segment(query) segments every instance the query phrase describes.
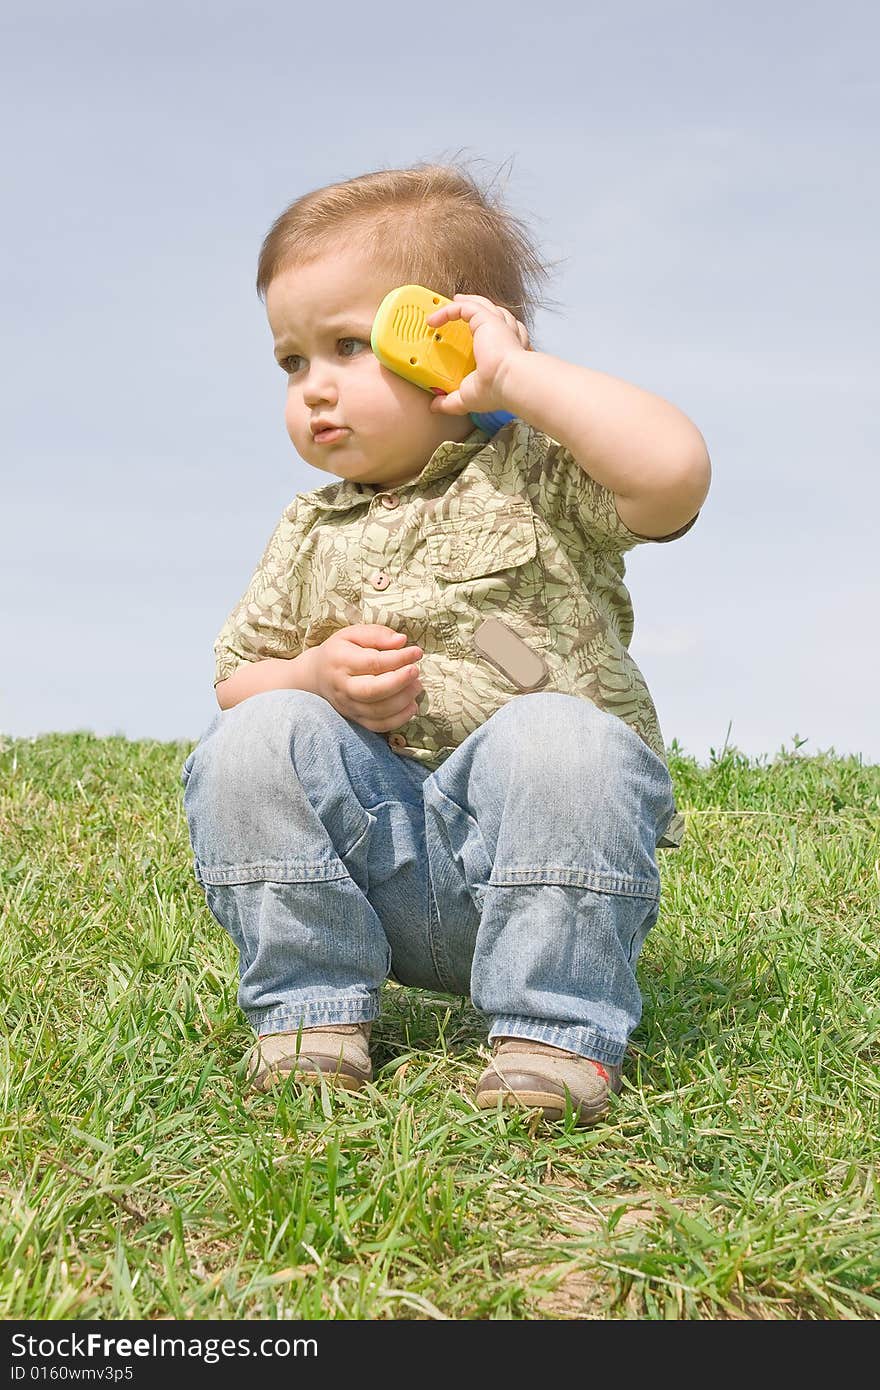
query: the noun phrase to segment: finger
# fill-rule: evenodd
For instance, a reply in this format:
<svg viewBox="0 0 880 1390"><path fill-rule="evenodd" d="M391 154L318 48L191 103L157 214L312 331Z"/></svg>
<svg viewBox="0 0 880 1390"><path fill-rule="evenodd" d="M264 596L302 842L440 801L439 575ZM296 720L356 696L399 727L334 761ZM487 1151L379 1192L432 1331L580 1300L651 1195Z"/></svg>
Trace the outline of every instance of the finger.
<svg viewBox="0 0 880 1390"><path fill-rule="evenodd" d="M484 306L504 312L501 306L496 305L492 300L484 296L470 293L459 293L453 296L453 302L462 301L473 301Z"/></svg>
<svg viewBox="0 0 880 1390"><path fill-rule="evenodd" d="M353 703L351 715L366 726L380 732L385 732L398 728L419 713L418 698L414 695L406 694L378 704Z"/></svg>
<svg viewBox="0 0 880 1390"><path fill-rule="evenodd" d="M503 317L505 321L509 323L513 326L523 326L521 322L510 309L502 305L496 304L492 301L481 296L473 295L466 297L485 308L491 310Z"/></svg>
<svg viewBox="0 0 880 1390"><path fill-rule="evenodd" d="M468 408L463 405L460 390L456 390L447 394L436 395L430 405L429 410L436 414L463 415L468 413Z"/></svg>
<svg viewBox="0 0 880 1390"><path fill-rule="evenodd" d="M443 306L439 309L434 311L431 315L426 315L425 320L427 324L435 327L438 326L447 320L447 309L451 306Z"/></svg>
<svg viewBox="0 0 880 1390"><path fill-rule="evenodd" d="M387 707L374 707L371 711L372 717L380 722L381 731L386 732L400 728L419 713L419 704L418 699L414 693L412 698L404 697L403 700L397 699L388 702Z"/></svg>
<svg viewBox="0 0 880 1390"><path fill-rule="evenodd" d="M443 322L461 319L468 321L476 314L488 308L500 313L490 301L485 300L476 304L469 299L457 300L442 307L431 315L426 317L426 323L435 327Z"/></svg>
<svg viewBox="0 0 880 1390"><path fill-rule="evenodd" d="M519 322L511 312L484 296L470 294L468 295L456 295L453 301L435 311L425 319L427 324L436 327L443 322L459 318L469 319L482 310L491 311L492 315L500 317L511 326L516 326Z"/></svg>
<svg viewBox="0 0 880 1390"><path fill-rule="evenodd" d="M382 624L363 623L351 625L342 630L342 634L350 641L360 646L371 647L379 646L383 648L398 644L401 639L406 642L406 634Z"/></svg>
<svg viewBox="0 0 880 1390"><path fill-rule="evenodd" d="M352 717L370 731L383 734L400 729L418 713L417 707L413 704L403 707L395 712L386 714L380 717L371 711L365 711L361 714L356 712Z"/></svg>
<svg viewBox="0 0 880 1390"><path fill-rule="evenodd" d="M423 651L418 645L409 645L400 649L383 650L366 648L360 648L351 655L348 667L348 674L353 677L365 677L373 679L417 663L423 657Z"/></svg>
<svg viewBox="0 0 880 1390"><path fill-rule="evenodd" d="M420 685L418 667L414 664L410 664L398 670L389 671L375 675L371 674L353 675L349 678L348 686L351 698L358 702L373 706L392 699L399 699L405 692L411 696Z"/></svg>
<svg viewBox="0 0 880 1390"><path fill-rule="evenodd" d="M528 346L528 331L524 323L519 320L511 313L507 310L503 311L505 318L516 334L522 346Z"/></svg>
<svg viewBox="0 0 880 1390"><path fill-rule="evenodd" d="M363 720L376 724L385 730L397 728L419 712L419 702L423 692L419 690L401 692L383 702L360 703L357 707Z"/></svg>

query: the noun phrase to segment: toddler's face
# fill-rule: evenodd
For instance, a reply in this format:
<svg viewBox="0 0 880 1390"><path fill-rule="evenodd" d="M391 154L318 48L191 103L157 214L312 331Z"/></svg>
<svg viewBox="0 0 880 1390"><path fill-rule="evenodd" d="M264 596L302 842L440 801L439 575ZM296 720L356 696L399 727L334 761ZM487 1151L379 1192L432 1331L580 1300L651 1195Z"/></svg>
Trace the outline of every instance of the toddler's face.
<svg viewBox="0 0 880 1390"><path fill-rule="evenodd" d="M285 417L288 433L300 457L316 468L353 481L393 487L417 476L442 441L465 439L475 428L469 416L453 417L430 414L431 395L384 368L372 352L370 338L373 320L383 298L397 284L353 250L338 250L308 264L283 270L270 282L266 294L267 313L274 338L275 356L288 375ZM314 428L322 424L340 427L324 439Z"/></svg>

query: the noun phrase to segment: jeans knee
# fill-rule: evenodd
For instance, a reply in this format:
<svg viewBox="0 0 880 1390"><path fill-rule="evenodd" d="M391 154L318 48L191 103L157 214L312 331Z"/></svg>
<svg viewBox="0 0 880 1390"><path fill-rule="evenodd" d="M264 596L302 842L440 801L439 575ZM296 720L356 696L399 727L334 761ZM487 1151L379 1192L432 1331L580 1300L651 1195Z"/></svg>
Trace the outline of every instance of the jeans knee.
<svg viewBox="0 0 880 1390"><path fill-rule="evenodd" d="M492 716L493 731L509 754L514 751L519 759L530 759L538 767L552 763L555 774L562 767L577 764L582 774L585 765L619 761L623 747L633 740L638 744L642 742L620 719L602 710L586 699L558 692L536 692L515 697Z"/></svg>
<svg viewBox="0 0 880 1390"><path fill-rule="evenodd" d="M263 786L289 768L294 743L307 740L320 733L335 713L327 702L312 692L296 690L272 690L250 697L217 716L187 761L187 791L192 794L194 784L210 790L214 797L231 794L238 795Z"/></svg>
<svg viewBox="0 0 880 1390"><path fill-rule="evenodd" d="M550 794L564 799L567 791L578 803L628 803L645 796L657 801L660 813L671 796L671 782L664 762L624 720L601 709L587 699L558 692L536 692L514 698L489 719L495 745L489 754L493 762L512 768L533 788L545 786Z"/></svg>

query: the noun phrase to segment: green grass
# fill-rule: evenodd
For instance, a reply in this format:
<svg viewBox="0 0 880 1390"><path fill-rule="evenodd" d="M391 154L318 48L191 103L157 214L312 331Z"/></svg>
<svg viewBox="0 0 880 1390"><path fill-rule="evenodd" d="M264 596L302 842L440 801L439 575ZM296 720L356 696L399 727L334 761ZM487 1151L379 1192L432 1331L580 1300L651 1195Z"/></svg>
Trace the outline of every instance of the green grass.
<svg viewBox="0 0 880 1390"><path fill-rule="evenodd" d="M242 1084L242 1060L251 1038L236 1005L236 952L208 911L193 874L178 771L189 746L72 734L0 742L0 975L3 1005L0 1050L0 1317L7 1319L877 1319L880 1314L880 1215L878 1205L880 768L828 753L753 760L728 747L702 767L673 745L670 767L689 831L684 849L660 854L664 906L640 958L645 1010L608 1123L582 1132L565 1121L541 1128L529 1114L478 1112L471 1096L487 1055L483 1024L465 1000L388 986L376 1037L377 1081L362 1095L323 1091L250 1094Z"/></svg>

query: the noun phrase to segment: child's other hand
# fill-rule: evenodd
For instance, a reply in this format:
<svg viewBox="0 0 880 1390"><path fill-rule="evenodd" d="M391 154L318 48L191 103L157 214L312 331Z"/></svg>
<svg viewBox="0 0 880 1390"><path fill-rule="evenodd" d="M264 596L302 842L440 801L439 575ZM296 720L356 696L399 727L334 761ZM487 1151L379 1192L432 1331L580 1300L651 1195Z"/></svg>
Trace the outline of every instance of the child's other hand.
<svg viewBox="0 0 880 1390"><path fill-rule="evenodd" d="M504 379L511 359L530 349L527 329L511 312L478 295L456 294L451 302L425 318L426 323L435 329L444 323L460 319L467 323L472 333L476 369L463 378L458 389L446 395L437 395L429 408L434 413L462 416L469 413L481 413L508 409L504 394Z"/></svg>
<svg viewBox="0 0 880 1390"><path fill-rule="evenodd" d="M387 732L399 728L417 713L416 697L423 693L417 663L424 653L421 648L407 643L405 635L381 624L356 624L339 630L311 651L313 663L315 692L327 700L340 714L375 732Z"/></svg>

